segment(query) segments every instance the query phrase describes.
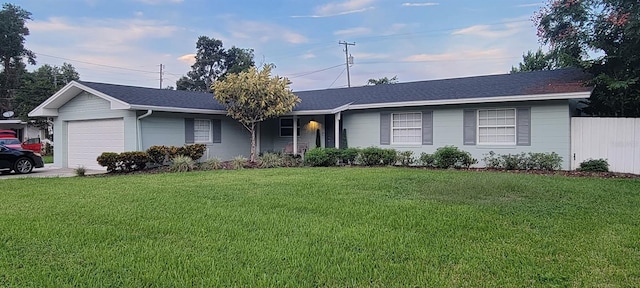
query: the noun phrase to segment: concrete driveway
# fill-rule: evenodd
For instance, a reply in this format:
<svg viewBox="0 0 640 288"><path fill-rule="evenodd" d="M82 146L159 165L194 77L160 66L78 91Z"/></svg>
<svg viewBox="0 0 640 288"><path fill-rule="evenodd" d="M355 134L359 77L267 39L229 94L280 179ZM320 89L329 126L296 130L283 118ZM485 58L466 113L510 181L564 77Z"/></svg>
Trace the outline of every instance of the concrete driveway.
<svg viewBox="0 0 640 288"><path fill-rule="evenodd" d="M51 164L45 164L45 167L41 168L35 168L31 173L27 174L19 174L13 173L4 175L0 175L0 180L6 179L19 178L34 178L57 177L71 177L76 176L74 169L66 168L62 168L56 167ZM87 170L85 175L89 175L102 174L106 173L106 170Z"/></svg>

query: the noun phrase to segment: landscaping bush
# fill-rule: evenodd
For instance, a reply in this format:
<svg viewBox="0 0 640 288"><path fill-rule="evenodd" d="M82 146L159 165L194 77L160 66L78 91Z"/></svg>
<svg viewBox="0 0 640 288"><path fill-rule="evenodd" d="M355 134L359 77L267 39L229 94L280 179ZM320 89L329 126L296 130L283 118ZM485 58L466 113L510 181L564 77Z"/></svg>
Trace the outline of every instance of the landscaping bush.
<svg viewBox="0 0 640 288"><path fill-rule="evenodd" d="M477 163L477 160L473 158L469 152L464 151L460 150L455 146L445 146L437 149L433 155L434 161L434 166L438 168L446 169L451 168L468 168L472 165Z"/></svg>
<svg viewBox="0 0 640 288"><path fill-rule="evenodd" d="M609 165L607 160L605 159L588 159L588 160L581 162L579 166L578 171L591 172L608 172L609 170Z"/></svg>
<svg viewBox="0 0 640 288"><path fill-rule="evenodd" d="M412 165L415 161L414 157L413 156L413 151L398 151L396 157L401 166L405 166L406 167Z"/></svg>
<svg viewBox="0 0 640 288"><path fill-rule="evenodd" d="M321 166L325 167L336 166L341 153L338 149L334 148L316 148L309 150L305 153L305 157L304 161L306 165L312 166L314 167Z"/></svg>
<svg viewBox="0 0 640 288"><path fill-rule="evenodd" d="M352 165L356 163L355 162L357 158L360 151L356 148L343 148L345 149L340 149L340 161L344 164Z"/></svg>
<svg viewBox="0 0 640 288"><path fill-rule="evenodd" d="M98 156L96 160L97 160L98 164L104 167L106 167L108 172L115 172L118 167L118 153L110 152L104 152L99 156Z"/></svg>
<svg viewBox="0 0 640 288"><path fill-rule="evenodd" d="M361 164L367 166L391 165L395 164L396 160L396 149L384 149L376 147L368 147L360 150L359 157Z"/></svg>
<svg viewBox="0 0 640 288"><path fill-rule="evenodd" d="M74 171L75 175L80 177L84 177L86 173L87 169L85 168L86 167L81 165L74 169Z"/></svg>
<svg viewBox="0 0 640 288"><path fill-rule="evenodd" d="M299 155L283 154L279 154L281 155L282 167L299 167L303 165L303 161L301 156Z"/></svg>
<svg viewBox="0 0 640 288"><path fill-rule="evenodd" d="M232 159L230 163L232 169L237 170L243 169L248 162L248 159L240 154Z"/></svg>
<svg viewBox="0 0 640 288"><path fill-rule="evenodd" d="M223 165L222 166L222 161L218 158L211 158L200 164L200 168L203 170L215 170L222 169Z"/></svg>
<svg viewBox="0 0 640 288"><path fill-rule="evenodd" d="M150 162L151 162L158 165L163 165L167 159L168 152L167 150L167 146L163 146L155 145L150 147L146 150L146 151L149 157Z"/></svg>
<svg viewBox="0 0 640 288"><path fill-rule="evenodd" d="M556 152L548 153L531 153L509 154L503 155L495 154L492 150L482 159L485 163L485 167L493 169L516 170L547 170L549 171L561 169L562 159Z"/></svg>
<svg viewBox="0 0 640 288"><path fill-rule="evenodd" d="M119 168L122 172L126 172L143 170L146 166L146 165L149 160L148 154L146 152L136 151L131 152L123 152L118 155L118 160Z"/></svg>
<svg viewBox="0 0 640 288"><path fill-rule="evenodd" d="M149 156L150 161L158 165L164 165L167 161L171 161L174 157L179 156L184 156L189 157L193 160L197 160L201 158L206 151L206 144L187 144L181 147L173 146L162 146L158 145L152 146L146 151Z"/></svg>
<svg viewBox="0 0 640 288"><path fill-rule="evenodd" d="M258 164L260 168L270 168L281 167L282 165L282 157L280 154L274 153L264 153L264 154L258 157Z"/></svg>
<svg viewBox="0 0 640 288"><path fill-rule="evenodd" d="M429 153L422 152L420 156L419 161L420 165L427 167L435 167L435 158L433 154L427 154Z"/></svg>
<svg viewBox="0 0 640 288"><path fill-rule="evenodd" d="M168 169L172 172L186 172L194 170L196 166L196 164L194 160L187 156L180 155L173 157L172 161Z"/></svg>

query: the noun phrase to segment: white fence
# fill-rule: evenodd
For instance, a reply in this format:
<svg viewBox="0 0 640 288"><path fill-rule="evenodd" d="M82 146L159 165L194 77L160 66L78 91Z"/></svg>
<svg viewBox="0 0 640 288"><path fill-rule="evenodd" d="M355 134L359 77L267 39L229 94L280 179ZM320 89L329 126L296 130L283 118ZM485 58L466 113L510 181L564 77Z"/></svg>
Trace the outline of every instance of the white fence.
<svg viewBox="0 0 640 288"><path fill-rule="evenodd" d="M586 160L603 158L608 160L610 171L640 174L640 118L605 118L577 117L571 119L571 148L572 158L571 169L575 169L579 167L580 163Z"/></svg>

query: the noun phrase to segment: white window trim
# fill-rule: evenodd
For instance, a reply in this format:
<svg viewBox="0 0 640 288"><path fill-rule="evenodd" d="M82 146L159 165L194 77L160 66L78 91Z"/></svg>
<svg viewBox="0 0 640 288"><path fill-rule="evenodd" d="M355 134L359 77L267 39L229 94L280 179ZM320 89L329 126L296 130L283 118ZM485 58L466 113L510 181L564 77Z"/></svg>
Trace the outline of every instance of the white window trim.
<svg viewBox="0 0 640 288"><path fill-rule="evenodd" d="M279 136L281 137L292 138L293 136L293 133L292 134L292 135L287 135L283 136L282 133L282 128L291 128L293 132L293 127L294 126L282 126L282 120L287 119L291 119L293 122L293 117L282 117L278 119ZM302 136L300 135L302 131L300 123L298 123L297 128L298 132L297 137L299 138ZM299 116L297 119L297 122L301 122Z"/></svg>
<svg viewBox="0 0 640 288"><path fill-rule="evenodd" d="M422 145L422 137L423 133L422 128L423 130L422 123L422 116L423 118L422 112L416 111L405 111L407 112L403 112L391 113L390 118L390 131L391 145ZM402 127L394 128L394 115L398 115L399 114L419 114L420 116L420 123L419 127ZM397 128L397 130L404 129L408 129L406 128L413 129L418 129L420 132L420 140L417 142L395 142L394 139L394 132Z"/></svg>
<svg viewBox="0 0 640 288"><path fill-rule="evenodd" d="M194 143L211 143L213 142L212 127L212 120L210 119L194 119ZM196 141L196 122L199 121L206 121L209 123L208 136L208 141Z"/></svg>
<svg viewBox="0 0 640 288"><path fill-rule="evenodd" d="M476 114L476 141L477 145L482 146L515 146L517 143L517 108L489 108L477 109ZM490 142L482 143L480 140L480 127L481 129L479 114L480 116L480 111L487 111L490 110L514 110L514 125L488 125L482 126L482 128L489 127L487 128L502 127L509 127L513 126L515 133L513 142L505 143L507 142Z"/></svg>

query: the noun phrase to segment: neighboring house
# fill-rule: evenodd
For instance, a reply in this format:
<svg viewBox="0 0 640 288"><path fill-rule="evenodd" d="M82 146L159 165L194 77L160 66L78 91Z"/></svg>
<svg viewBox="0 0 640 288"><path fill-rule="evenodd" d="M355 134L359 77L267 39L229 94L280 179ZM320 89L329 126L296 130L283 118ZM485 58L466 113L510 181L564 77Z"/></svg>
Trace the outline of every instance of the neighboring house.
<svg viewBox="0 0 640 288"><path fill-rule="evenodd" d="M365 147L374 146L414 151L416 156L422 152L433 153L437 148L448 145L458 146L480 160L491 150L499 154L527 152L555 152L564 158L563 169L569 169L570 147L570 117L576 113L575 104L578 99L589 98L592 88L582 85L587 75L576 69L529 72L336 89L295 92L302 100L287 116L262 122L258 128L258 151L268 151L298 153L315 146L316 133L320 132L323 147L339 147L341 131L345 129L348 147ZM226 112L210 93L178 91L86 82L71 82L28 114L32 117L53 117L56 140L53 162L58 166L71 168L81 165L91 168L99 168L95 160L99 153L144 150L153 145L183 145L187 143L206 143L208 148L204 158L216 157L226 159L249 154L249 133L237 121L226 116Z"/></svg>

